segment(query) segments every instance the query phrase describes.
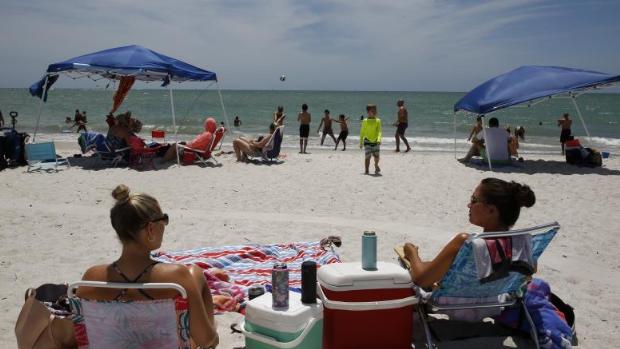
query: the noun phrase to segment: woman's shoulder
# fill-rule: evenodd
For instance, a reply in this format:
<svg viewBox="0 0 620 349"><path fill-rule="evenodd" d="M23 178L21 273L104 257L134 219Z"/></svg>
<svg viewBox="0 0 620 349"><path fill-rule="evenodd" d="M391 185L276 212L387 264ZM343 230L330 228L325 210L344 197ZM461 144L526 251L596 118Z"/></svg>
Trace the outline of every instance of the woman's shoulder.
<svg viewBox="0 0 620 349"><path fill-rule="evenodd" d="M151 276L152 281L157 282L175 282L183 285L191 279L191 275L188 267L182 264L170 263L159 263L154 266L152 271Z"/></svg>
<svg viewBox="0 0 620 349"><path fill-rule="evenodd" d="M108 272L109 264L99 264L101 265L97 265L89 267L84 273L82 277L83 280L94 281L107 281Z"/></svg>

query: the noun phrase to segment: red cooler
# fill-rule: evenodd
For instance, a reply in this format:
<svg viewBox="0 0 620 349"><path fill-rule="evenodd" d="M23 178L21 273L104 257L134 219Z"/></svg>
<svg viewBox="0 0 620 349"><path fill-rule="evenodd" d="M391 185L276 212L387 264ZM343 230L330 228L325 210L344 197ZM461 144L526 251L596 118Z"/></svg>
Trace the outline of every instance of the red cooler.
<svg viewBox="0 0 620 349"><path fill-rule="evenodd" d="M380 348L399 349L411 349L413 324L413 308L416 300L410 275L406 270L396 264L384 262L377 262L377 270L373 271L362 270L361 262L353 263L337 263L324 265L319 268L317 277L319 283L318 292L323 302L324 310L323 349L376 349Z"/></svg>

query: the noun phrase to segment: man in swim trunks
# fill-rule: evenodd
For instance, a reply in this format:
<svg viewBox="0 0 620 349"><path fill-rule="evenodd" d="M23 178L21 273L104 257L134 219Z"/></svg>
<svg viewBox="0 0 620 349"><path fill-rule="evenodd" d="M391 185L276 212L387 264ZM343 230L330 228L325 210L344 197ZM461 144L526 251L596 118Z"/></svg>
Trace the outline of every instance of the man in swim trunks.
<svg viewBox="0 0 620 349"><path fill-rule="evenodd" d="M317 130L317 134L320 130L322 125L323 126L323 130L321 139L320 144L322 146L324 142L325 137L329 134L334 141L334 143L336 143L336 139L334 135L332 127L332 123L333 119L331 119L329 110L325 109L324 113L324 117L321 120L319 126Z"/></svg>
<svg viewBox="0 0 620 349"><path fill-rule="evenodd" d="M362 121L360 132L360 141L359 145L360 149L364 146L365 152L365 174L369 174L370 156L374 157L375 167L375 175L380 173L379 163L380 147L382 136L381 120L377 116L377 109L375 104L368 104L366 108L367 109L368 117Z"/></svg>
<svg viewBox="0 0 620 349"><path fill-rule="evenodd" d="M298 121L300 122L300 126L299 130L300 134L300 154L307 154L306 150L309 136L311 119L311 115L308 111L308 106L304 103L302 106L302 111L298 115Z"/></svg>
<svg viewBox="0 0 620 349"><path fill-rule="evenodd" d="M396 142L396 147L395 152L400 152L400 140L402 139L407 148L405 152L412 150L405 136L405 131L408 126L408 113L403 100L399 99L397 102L398 109L397 116L397 122L393 124L396 128L395 138Z"/></svg>
<svg viewBox="0 0 620 349"><path fill-rule="evenodd" d="M569 113L564 113L562 119L558 119L557 122L558 127L561 127L561 133L560 138L562 156L563 154L564 156L565 152L564 146L565 142L569 140L572 133L571 131L572 121L570 118Z"/></svg>
<svg viewBox="0 0 620 349"><path fill-rule="evenodd" d="M344 114L340 114L339 116L339 120L332 120L335 122L339 123L340 125L341 130L337 140L335 146L334 150L337 150L338 145L341 140L343 144L343 148L342 151L346 151L346 139L348 135L348 127L347 120L350 118L346 118Z"/></svg>

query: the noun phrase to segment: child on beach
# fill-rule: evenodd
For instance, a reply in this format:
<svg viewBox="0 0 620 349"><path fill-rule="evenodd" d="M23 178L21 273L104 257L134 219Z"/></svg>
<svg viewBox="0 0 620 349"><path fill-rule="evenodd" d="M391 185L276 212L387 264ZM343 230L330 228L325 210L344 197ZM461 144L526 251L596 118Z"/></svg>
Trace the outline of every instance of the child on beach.
<svg viewBox="0 0 620 349"><path fill-rule="evenodd" d="M283 126L283 122L286 115L283 111L283 106L278 106L277 109L277 111L273 113L273 118L272 123L275 123L277 127L278 126Z"/></svg>
<svg viewBox="0 0 620 349"><path fill-rule="evenodd" d="M298 115L298 121L300 122L300 126L299 130L300 134L300 154L307 154L306 150L309 136L311 119L311 115L308 111L308 105L304 103L302 106L302 111Z"/></svg>
<svg viewBox="0 0 620 349"><path fill-rule="evenodd" d="M346 139L348 135L348 129L347 120L350 118L346 118L344 114L340 114L339 116L339 120L332 120L340 124L340 128L341 130L337 139L336 142L334 150L337 150L338 145L341 140L343 144L343 148L342 151L346 151Z"/></svg>
<svg viewBox="0 0 620 349"><path fill-rule="evenodd" d="M334 143L336 143L336 139L333 133L332 124L333 119L331 119L330 115L330 111L326 108L324 112L324 116L321 120L319 126L317 130L317 134L320 130L322 125L323 126L323 130L321 139L320 144L322 146L327 135L330 135L331 137L334 141Z"/></svg>
<svg viewBox="0 0 620 349"><path fill-rule="evenodd" d="M374 157L375 169L375 174L379 174L381 170L380 171L379 163L380 147L382 136L381 120L377 116L377 107L373 104L368 104L366 108L368 115L362 122L360 133L360 141L359 145L360 149L364 146L365 152L365 174L369 174L370 157Z"/></svg>

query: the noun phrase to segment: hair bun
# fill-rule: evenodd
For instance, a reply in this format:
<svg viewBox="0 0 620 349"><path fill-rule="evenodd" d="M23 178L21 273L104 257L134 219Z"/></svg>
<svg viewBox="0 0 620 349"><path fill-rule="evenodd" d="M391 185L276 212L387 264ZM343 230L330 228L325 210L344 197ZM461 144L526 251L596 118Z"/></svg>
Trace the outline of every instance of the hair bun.
<svg viewBox="0 0 620 349"><path fill-rule="evenodd" d="M515 197L520 206L529 208L533 206L536 202L536 198L534 193L528 185L523 185L512 181Z"/></svg>
<svg viewBox="0 0 620 349"><path fill-rule="evenodd" d="M117 202L117 204L123 204L129 201L129 195L130 191L128 187L123 184L119 184L112 192L112 196Z"/></svg>

